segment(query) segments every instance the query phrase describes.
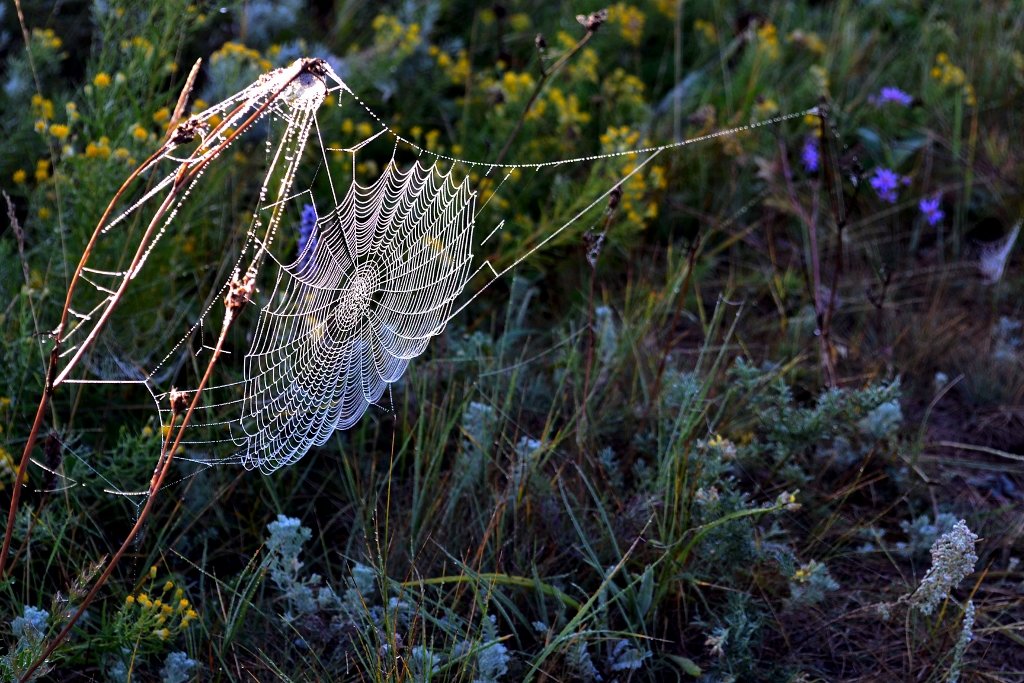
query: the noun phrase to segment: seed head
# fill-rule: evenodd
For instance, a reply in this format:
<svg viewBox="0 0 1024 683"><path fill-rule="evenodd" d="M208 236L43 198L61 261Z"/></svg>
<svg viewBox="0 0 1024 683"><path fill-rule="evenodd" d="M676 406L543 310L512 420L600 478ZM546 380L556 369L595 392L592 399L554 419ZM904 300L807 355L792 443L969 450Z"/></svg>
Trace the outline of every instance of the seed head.
<svg viewBox="0 0 1024 683"><path fill-rule="evenodd" d="M602 9L587 15L577 15L576 20L585 27L589 34L596 32L601 25L607 21L608 13L608 9Z"/></svg>
<svg viewBox="0 0 1024 683"><path fill-rule="evenodd" d="M248 273L243 276L233 278L229 286L227 294L225 298L225 305L232 317L236 316L239 311L249 302L256 291L255 284L255 280L252 274Z"/></svg>

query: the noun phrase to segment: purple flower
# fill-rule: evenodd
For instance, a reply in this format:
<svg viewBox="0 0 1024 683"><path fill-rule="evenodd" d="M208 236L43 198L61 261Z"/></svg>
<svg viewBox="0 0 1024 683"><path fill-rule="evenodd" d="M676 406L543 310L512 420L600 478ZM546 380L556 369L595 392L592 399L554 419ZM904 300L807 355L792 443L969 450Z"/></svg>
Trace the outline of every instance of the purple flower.
<svg viewBox="0 0 1024 683"><path fill-rule="evenodd" d="M874 170L869 182L881 199L890 203L896 203L898 196L899 186L909 184L909 179L905 176L900 176L892 170L884 167L879 167Z"/></svg>
<svg viewBox="0 0 1024 683"><path fill-rule="evenodd" d="M940 222L944 217L944 212L940 209L941 195L935 195L930 198L922 198L919 203L919 209L930 226L934 226Z"/></svg>
<svg viewBox="0 0 1024 683"><path fill-rule="evenodd" d="M303 266L310 261L311 257L316 245L316 238L312 235L317 222L317 215L315 207L311 204L305 204L302 210L299 229L298 244L298 250L300 261L300 266Z"/></svg>
<svg viewBox="0 0 1024 683"><path fill-rule="evenodd" d="M888 86L882 88L878 95L869 96L869 101L875 106L880 108L888 104L895 104L904 107L909 107L913 101L913 97L909 94L894 86Z"/></svg>
<svg viewBox="0 0 1024 683"><path fill-rule="evenodd" d="M813 173L818 171L820 166L820 156L819 143L816 136L809 135L805 139L801 152L801 158L804 169L807 173Z"/></svg>

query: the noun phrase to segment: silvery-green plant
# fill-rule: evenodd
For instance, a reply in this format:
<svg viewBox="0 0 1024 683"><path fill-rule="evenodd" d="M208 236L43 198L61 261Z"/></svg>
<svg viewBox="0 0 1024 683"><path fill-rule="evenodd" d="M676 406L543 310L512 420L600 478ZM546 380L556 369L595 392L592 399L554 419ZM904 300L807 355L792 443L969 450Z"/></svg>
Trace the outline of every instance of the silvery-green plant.
<svg viewBox="0 0 1024 683"><path fill-rule="evenodd" d="M812 560L797 569L789 582L792 606L809 606L818 604L824 600L826 593L838 590L840 586L830 574L826 565L816 560Z"/></svg>
<svg viewBox="0 0 1024 683"><path fill-rule="evenodd" d="M198 662L192 659L184 652L177 651L169 653L160 672L162 683L185 683L191 679L194 671L198 667Z"/></svg>
<svg viewBox="0 0 1024 683"><path fill-rule="evenodd" d="M910 521L900 521L900 527L907 536L907 540L896 543L896 549L909 555L926 552L934 545L939 536L951 530L956 524L958 520L956 516L947 512L940 512L935 515L934 520L927 514L919 516Z"/></svg>
<svg viewBox="0 0 1024 683"><path fill-rule="evenodd" d="M962 671L964 655L968 646L974 637L973 628L975 621L975 606L973 601L968 601L961 628L961 632L952 654L953 662L952 660L947 677L947 683L958 683Z"/></svg>
<svg viewBox="0 0 1024 683"><path fill-rule="evenodd" d="M938 538L931 549L932 564L919 586L909 597L909 602L925 615L931 615L934 610L964 578L973 572L978 558L974 548L978 537L969 529L964 520L959 520L952 529Z"/></svg>

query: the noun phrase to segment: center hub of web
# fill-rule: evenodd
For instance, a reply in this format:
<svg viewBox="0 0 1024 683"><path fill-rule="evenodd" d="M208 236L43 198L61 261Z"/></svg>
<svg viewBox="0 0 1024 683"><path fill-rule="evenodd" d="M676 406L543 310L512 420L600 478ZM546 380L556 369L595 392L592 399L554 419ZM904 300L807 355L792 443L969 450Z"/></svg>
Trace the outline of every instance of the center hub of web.
<svg viewBox="0 0 1024 683"><path fill-rule="evenodd" d="M360 317L368 313L373 296L380 283L380 276L379 271L373 263L364 263L359 266L349 281L342 297L338 311L338 316L343 327L347 328L353 326Z"/></svg>

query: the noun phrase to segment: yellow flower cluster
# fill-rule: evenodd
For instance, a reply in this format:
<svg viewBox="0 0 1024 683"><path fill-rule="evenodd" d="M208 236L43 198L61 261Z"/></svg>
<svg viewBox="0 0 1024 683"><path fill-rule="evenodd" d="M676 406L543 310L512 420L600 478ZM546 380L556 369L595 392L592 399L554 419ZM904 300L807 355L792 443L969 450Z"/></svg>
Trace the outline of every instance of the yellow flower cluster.
<svg viewBox="0 0 1024 683"><path fill-rule="evenodd" d="M702 35L704 39L710 43L715 43L718 39L717 31L713 23L699 18L693 22L693 29Z"/></svg>
<svg viewBox="0 0 1024 683"><path fill-rule="evenodd" d="M758 26L756 33L758 44L758 49L771 60L776 60L779 56L779 40L776 26L772 22L768 21Z"/></svg>
<svg viewBox="0 0 1024 683"><path fill-rule="evenodd" d="M566 96L561 88L552 87L547 96L555 112L560 125L566 128L576 128L590 121L590 114L580 109L578 97L575 93Z"/></svg>
<svg viewBox="0 0 1024 683"><path fill-rule="evenodd" d="M526 13L520 12L512 14L509 18L509 24L513 31L521 32L529 30L532 24L531 17Z"/></svg>
<svg viewBox="0 0 1024 683"><path fill-rule="evenodd" d="M622 107L628 110L645 106L644 92L645 86L642 80L621 68L617 68L601 82L602 99L612 107Z"/></svg>
<svg viewBox="0 0 1024 683"><path fill-rule="evenodd" d="M637 148L640 140L640 132L632 130L629 126L611 126L599 138L603 153L612 153L625 152Z"/></svg>
<svg viewBox="0 0 1024 683"><path fill-rule="evenodd" d="M109 138L102 136L98 141L86 143L85 156L88 158L96 158L105 159L109 158L111 151L109 144Z"/></svg>
<svg viewBox="0 0 1024 683"><path fill-rule="evenodd" d="M141 36L136 36L130 39L121 40L120 45L122 51L128 51L137 50L144 55L147 59L153 56L154 52L154 46L149 40Z"/></svg>
<svg viewBox="0 0 1024 683"><path fill-rule="evenodd" d="M149 137L149 133L146 128L137 123L132 126L129 132L130 135L136 140L140 142L145 141Z"/></svg>
<svg viewBox="0 0 1024 683"><path fill-rule="evenodd" d="M27 172L23 169L18 168L12 175L12 179L15 184L24 184L27 180Z"/></svg>
<svg viewBox="0 0 1024 683"><path fill-rule="evenodd" d="M54 116L54 106L52 100L44 98L37 93L32 95L31 100L31 105L33 113L44 120L51 120Z"/></svg>
<svg viewBox="0 0 1024 683"><path fill-rule="evenodd" d="M570 62L566 69L570 81L584 81L598 83L598 71L599 59L596 51L590 48L583 48ZM557 35L557 42L561 48L567 51L575 47L578 40L566 31L559 31Z"/></svg>
<svg viewBox="0 0 1024 683"><path fill-rule="evenodd" d="M947 53L941 52L936 55L936 61L931 70L931 76L945 87L961 88L967 104L973 107L976 103L976 95L973 85L967 81L965 71L951 61Z"/></svg>
<svg viewBox="0 0 1024 683"><path fill-rule="evenodd" d="M754 113L760 118L764 118L778 113L779 109L777 102L772 98L769 97L765 98L761 98L754 104Z"/></svg>
<svg viewBox="0 0 1024 683"><path fill-rule="evenodd" d="M50 177L50 163L48 159L38 159L34 176L37 182L42 182L46 180Z"/></svg>
<svg viewBox="0 0 1024 683"><path fill-rule="evenodd" d="M47 28L45 29L32 29L32 39L48 49L55 50L59 50L63 45L62 40L58 37L52 29Z"/></svg>
<svg viewBox="0 0 1024 683"><path fill-rule="evenodd" d="M532 76L525 72L506 71L501 79L501 89L505 97L505 102L525 102L535 87L535 82Z"/></svg>
<svg viewBox="0 0 1024 683"><path fill-rule="evenodd" d="M105 72L98 72L94 77L92 82L94 86L101 89L110 86L112 80L109 74Z"/></svg>
<svg viewBox="0 0 1024 683"><path fill-rule="evenodd" d="M806 114L803 119L805 124L811 129L811 134L819 138L822 136L821 121L817 115L813 114Z"/></svg>
<svg viewBox="0 0 1024 683"><path fill-rule="evenodd" d="M440 48L435 45L431 45L428 49L428 53L434 57L439 68L441 68L451 83L456 84L464 84L468 80L471 69L468 53L465 49L460 49L454 59Z"/></svg>
<svg viewBox="0 0 1024 683"><path fill-rule="evenodd" d="M639 46L642 40L646 16L643 11L634 6L620 2L608 7L608 22L619 26L620 35L626 42L634 46Z"/></svg>
<svg viewBox="0 0 1024 683"><path fill-rule="evenodd" d="M642 171L631 177L620 186L623 192L619 202L619 210L630 224L641 228L658 216L658 201L650 194L660 192L668 186L665 168L658 165L648 165L646 169L646 174ZM650 140L641 139L640 133L627 126L610 126L600 138L603 153L621 153L650 145ZM628 153L623 157L626 161L617 172L623 177L629 175L636 167L634 161L637 155L633 153Z"/></svg>
<svg viewBox="0 0 1024 683"><path fill-rule="evenodd" d="M49 130L50 134L58 140L63 141L70 135L70 131L69 125L55 123L50 125Z"/></svg>
<svg viewBox="0 0 1024 683"><path fill-rule="evenodd" d="M215 64L225 59L234 59L241 62L249 61L258 66L261 71L265 72L271 70L272 64L269 59L264 58L258 50L248 47L241 43L233 41L227 41L216 51L210 57L211 63Z"/></svg>
<svg viewBox="0 0 1024 683"><path fill-rule="evenodd" d="M199 617L185 597L182 588L175 588L173 581L167 580L159 591L148 592L144 591L126 597L124 605L117 616L122 628L134 630L140 637L151 635L160 640L166 640L183 630ZM156 576L156 566L150 568L149 576L151 585Z"/></svg>
<svg viewBox="0 0 1024 683"><path fill-rule="evenodd" d="M383 52L393 53L400 59L407 57L414 52L421 42L421 28L419 24L414 22L406 26L395 15L385 14L379 14L373 19L371 26L376 33L374 41L378 49Z"/></svg>
<svg viewBox="0 0 1024 683"><path fill-rule="evenodd" d="M514 31L521 32L528 30L532 24L530 16L525 13L516 13L508 16L507 20L509 25ZM496 21L497 17L495 13L492 9L488 8L480 11L478 15L479 20L485 25L490 26Z"/></svg>
<svg viewBox="0 0 1024 683"><path fill-rule="evenodd" d="M658 12L671 19L675 19L680 5L682 4L681 0L654 0L654 5Z"/></svg>

